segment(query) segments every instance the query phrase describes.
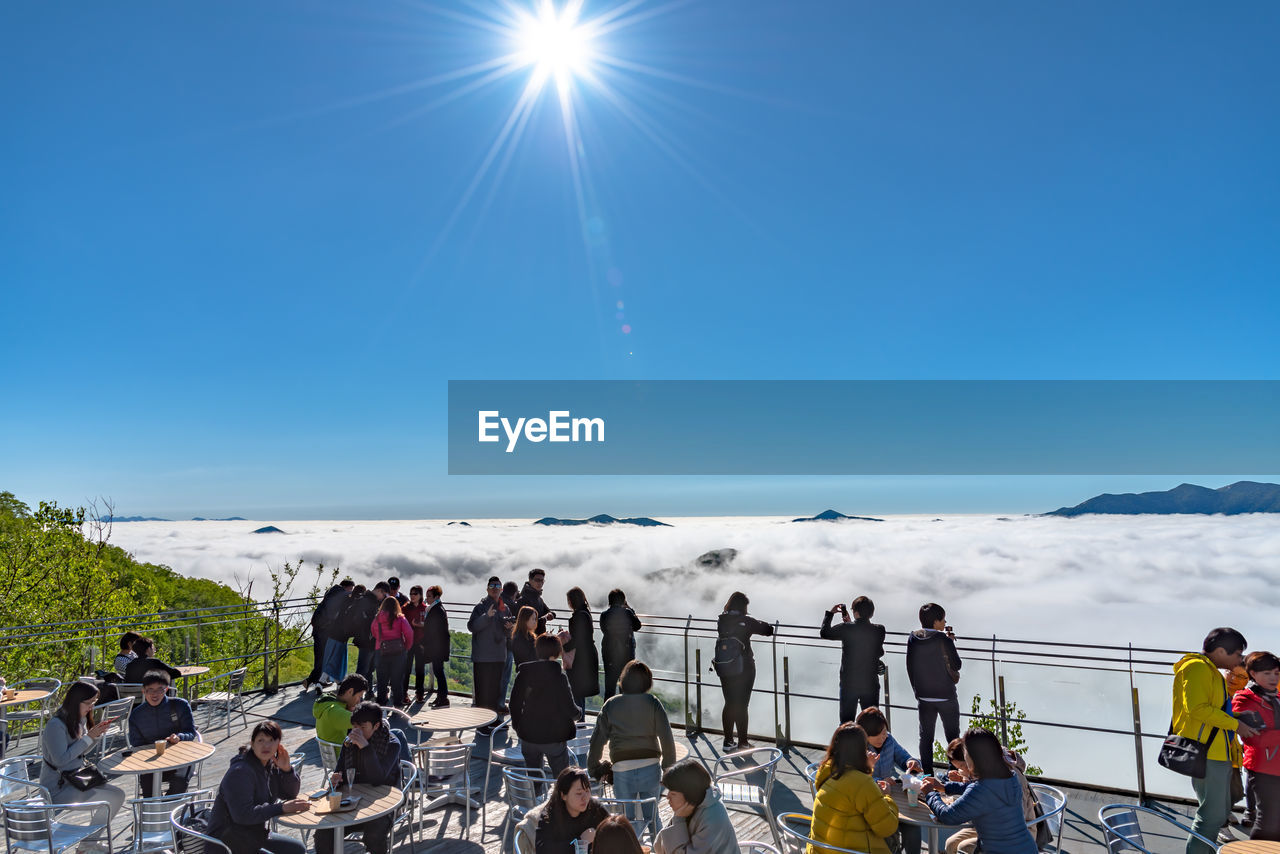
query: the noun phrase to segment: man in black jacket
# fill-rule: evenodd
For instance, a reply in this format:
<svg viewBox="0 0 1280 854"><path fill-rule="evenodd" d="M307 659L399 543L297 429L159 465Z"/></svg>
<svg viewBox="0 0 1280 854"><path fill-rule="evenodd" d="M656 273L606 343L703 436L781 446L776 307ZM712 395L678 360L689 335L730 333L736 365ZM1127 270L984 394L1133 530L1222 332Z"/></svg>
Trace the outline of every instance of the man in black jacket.
<svg viewBox="0 0 1280 854"><path fill-rule="evenodd" d="M331 626L339 619L341 607L346 595L354 586L354 582L347 578L327 591L319 604L314 611L310 621L313 637L313 668L304 681L304 693L314 684L319 684L322 678L325 653Z"/></svg>
<svg viewBox="0 0 1280 854"><path fill-rule="evenodd" d="M156 652L156 646L152 639L145 637L141 637L133 643L133 650L136 656L125 669L123 682L133 684L141 684L145 675L152 670L167 672L170 677L171 682L181 677L181 673L177 669L154 657Z"/></svg>
<svg viewBox="0 0 1280 854"><path fill-rule="evenodd" d="M848 610L841 602L826 610L819 636L828 640L839 640L842 645L839 698L840 723L854 721L860 708L879 707L880 685L879 675L883 670L883 664L885 629L882 625L872 623L870 619L874 612L874 604L867 596L858 596L852 603L854 619L850 621ZM833 616L838 609L844 619L840 624L832 626Z"/></svg>
<svg viewBox="0 0 1280 854"><path fill-rule="evenodd" d="M194 741L199 739L191 709L186 700L166 695L171 683L167 672L157 670L147 673L142 679L144 702L133 707L128 719L128 742L131 747L151 746L163 739L169 746L181 741ZM185 793L188 789L190 775L196 766L192 765L164 772L161 779L168 784L167 795ZM142 798L152 797L153 775L144 774L139 776L139 790Z"/></svg>
<svg viewBox="0 0 1280 854"><path fill-rule="evenodd" d="M344 616L349 631L358 650L357 673L363 676L373 685L376 662L375 644L371 631L373 621L376 616L382 601L389 593L389 587L386 582L378 582L372 591L367 591L353 602Z"/></svg>
<svg viewBox="0 0 1280 854"><path fill-rule="evenodd" d="M958 680L961 664L951 627L947 626L945 609L935 603L927 603L920 608L919 617L922 628L914 631L908 636L906 662L908 676L918 703L919 723L919 757L927 776L933 773L933 745L937 719L941 717L947 744L960 736L959 707L955 685Z"/></svg>
<svg viewBox="0 0 1280 854"><path fill-rule="evenodd" d="M330 786L337 787L354 783L381 786L397 786L401 783L399 742L383 722L382 710L376 703L362 701L351 713L352 728L340 751L335 772L331 775ZM347 831L362 831L362 841L369 854L387 854L393 813L351 826ZM316 854L333 854L337 840L335 830L321 830L316 832Z"/></svg>
<svg viewBox="0 0 1280 854"><path fill-rule="evenodd" d="M626 664L635 658L636 647L634 633L642 627L641 622L627 604L625 594L621 589L613 589L608 595L609 606L598 619L601 629L601 649L604 666L605 680L603 693L606 700L617 692L617 683Z"/></svg>
<svg viewBox="0 0 1280 854"><path fill-rule="evenodd" d="M431 585L424 593L424 599L427 609L424 615L425 633L423 648L424 659L431 664L435 684L436 698L431 704L432 708L449 707L447 680L443 664L450 659L450 636L447 612L441 599L443 592L439 585Z"/></svg>
<svg viewBox="0 0 1280 854"><path fill-rule="evenodd" d="M518 667L510 705L512 724L520 738L520 744L526 767L540 769L545 756L554 777L569 765L567 742L576 736L576 723L579 713L568 679L558 659L562 652L561 642L557 636L542 634L535 641L536 659Z"/></svg>
<svg viewBox="0 0 1280 854"><path fill-rule="evenodd" d="M543 599L542 592L545 582L546 574L544 569L534 568L528 573L528 580L523 587L517 606L528 606L534 608L538 615L538 621L535 634L540 635L546 632L546 621L555 619L555 612L550 610Z"/></svg>

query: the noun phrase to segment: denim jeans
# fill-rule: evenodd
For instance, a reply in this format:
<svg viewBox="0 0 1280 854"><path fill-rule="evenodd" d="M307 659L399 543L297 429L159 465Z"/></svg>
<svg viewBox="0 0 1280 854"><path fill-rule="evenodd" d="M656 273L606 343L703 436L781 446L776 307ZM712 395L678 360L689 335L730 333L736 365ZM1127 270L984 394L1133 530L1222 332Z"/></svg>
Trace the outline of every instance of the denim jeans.
<svg viewBox="0 0 1280 854"><path fill-rule="evenodd" d="M337 682L342 681L347 676L348 656L348 647L345 639L328 638L326 645L323 666L323 673Z"/></svg>
<svg viewBox="0 0 1280 854"><path fill-rule="evenodd" d="M660 796L662 770L661 765L656 763L631 770L613 772L613 787L614 797L625 800L656 798ZM661 828L661 819L651 804L646 804L643 811L644 823L637 826L635 816L628 811L628 816L632 821L638 836L642 836L645 827L650 827L655 836Z"/></svg>

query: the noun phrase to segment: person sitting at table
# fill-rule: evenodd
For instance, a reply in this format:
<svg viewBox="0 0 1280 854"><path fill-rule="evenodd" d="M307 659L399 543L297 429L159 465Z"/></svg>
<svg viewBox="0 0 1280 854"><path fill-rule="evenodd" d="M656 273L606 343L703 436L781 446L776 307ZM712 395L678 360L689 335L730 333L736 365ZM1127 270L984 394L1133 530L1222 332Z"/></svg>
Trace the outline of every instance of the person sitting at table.
<svg viewBox="0 0 1280 854"><path fill-rule="evenodd" d="M690 757L675 764L663 774L662 783L667 789L668 803L673 812L673 823L658 834L653 847L656 854L738 854L738 844L733 825L707 770L699 761Z"/></svg>
<svg viewBox="0 0 1280 854"><path fill-rule="evenodd" d="M899 826L899 811L891 795L882 790L873 777L868 748L868 735L860 725L847 721L836 728L815 779L815 795L810 832L810 839L840 848L875 854L889 854L890 848L885 839L897 831ZM820 848L810 845L807 849L808 854L819 854Z"/></svg>
<svg viewBox="0 0 1280 854"><path fill-rule="evenodd" d="M923 771L921 763L910 755L908 751L897 742L888 729L888 721L879 707L871 706L862 710L856 717L855 722L866 732L869 749L876 755L872 768L872 777L878 782L895 778L901 770L920 775ZM904 854L918 854L921 850L921 836L919 826L908 823L900 823L899 828Z"/></svg>
<svg viewBox="0 0 1280 854"><path fill-rule="evenodd" d="M369 687L368 679L358 673L349 675L340 682L335 695L322 694L314 701L312 711L315 720L316 738L334 744L343 743L352 727L352 713L362 702ZM399 758L405 761L412 761L408 739L400 729L391 729L400 746Z"/></svg>
<svg viewBox="0 0 1280 854"><path fill-rule="evenodd" d="M311 807L309 800L298 798L300 779L297 769L292 766L288 752L281 742L283 735L280 725L271 719L257 723L251 733L251 742L232 758L220 785L209 817L208 834L227 845L232 854L258 854L261 848L272 854L305 854L306 850L300 840L269 832L268 822L277 816L309 811Z"/></svg>
<svg viewBox="0 0 1280 854"><path fill-rule="evenodd" d="M512 725L520 738L520 747L527 767L541 769L544 756L554 775L558 776L570 764L567 742L575 737L578 711L568 679L558 659L562 651L561 641L555 635L543 634L534 641L537 660L525 663L517 669L510 705Z"/></svg>
<svg viewBox="0 0 1280 854"><path fill-rule="evenodd" d="M660 701L650 693L653 685L652 670L641 661L633 660L626 664L618 681L620 692L606 700L597 717L590 744L587 767L598 779L610 775L615 797L628 800L656 798L661 795L661 771L675 763L675 742L667 714ZM644 821L651 823L655 833L661 830L661 820L655 809L655 804L644 804ZM609 764L601 762L605 745L611 754Z"/></svg>
<svg viewBox="0 0 1280 854"><path fill-rule="evenodd" d="M131 747L150 746L162 740L171 745L181 741L194 741L199 739L190 706L185 699L166 696L171 683L167 672L157 670L147 673L142 679L144 703L133 707L128 719L128 741ZM168 784L167 795L186 793L194 764L164 772L163 779ZM139 777L139 787L142 798L152 797L152 775L144 774Z"/></svg>
<svg viewBox="0 0 1280 854"><path fill-rule="evenodd" d="M67 690L60 705L42 731L40 743L42 760L39 783L49 791L54 804L67 804L103 801L109 805L109 814L113 818L122 806L126 796L124 791L118 787L107 783L82 791L64 778L65 773L79 771L85 765L85 756L108 729L111 719L94 722L93 713L99 694L96 686L83 682L73 682Z"/></svg>
<svg viewBox="0 0 1280 854"><path fill-rule="evenodd" d="M134 642L142 637L140 633L129 631L123 634L119 640L119 652L113 661L113 668L116 673L123 677L127 666L137 657L132 648Z"/></svg>
<svg viewBox="0 0 1280 854"><path fill-rule="evenodd" d="M139 684L147 673L153 670L160 670L168 673L172 681L177 679L182 675L177 669L154 657L156 652L156 647L154 641L146 637L140 637L133 643L134 660L129 663L124 672L124 683Z"/></svg>
<svg viewBox="0 0 1280 854"><path fill-rule="evenodd" d="M632 823L625 815L615 814L607 817L597 826L591 850L593 854L644 854L645 849L642 847Z"/></svg>
<svg viewBox="0 0 1280 854"><path fill-rule="evenodd" d="M360 784L379 786L398 786L400 782L399 745L396 738L384 723L381 708L374 702L361 702L351 713L351 729L341 749L335 770L330 779L330 785L335 788L345 785ZM389 814L347 828L346 832L361 831L363 844L369 854L387 854L393 815ZM316 854L333 854L337 841L337 830L318 830L316 834Z"/></svg>
<svg viewBox="0 0 1280 854"><path fill-rule="evenodd" d="M589 846L594 839L596 827L610 814L592 795L590 778L584 769L571 766L560 772L546 802L541 806L530 811L518 824L516 830L517 850L523 854L573 854L575 840Z"/></svg>
<svg viewBox="0 0 1280 854"><path fill-rule="evenodd" d="M951 826L971 821L977 834L979 849L986 854L1036 854L1037 846L1024 817L1022 784L1007 762L998 739L986 729L972 728L962 736L967 768L974 780L969 783L950 781L944 784L932 777L925 778L921 791L926 803L940 823ZM949 804L941 797L943 792L960 795L955 801Z"/></svg>

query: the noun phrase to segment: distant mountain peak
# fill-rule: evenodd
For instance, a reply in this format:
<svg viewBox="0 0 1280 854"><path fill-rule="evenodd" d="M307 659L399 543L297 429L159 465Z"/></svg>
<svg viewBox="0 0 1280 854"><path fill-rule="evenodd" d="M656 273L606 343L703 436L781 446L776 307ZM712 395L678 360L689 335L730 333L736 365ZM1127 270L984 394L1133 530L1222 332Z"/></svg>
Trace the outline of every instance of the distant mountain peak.
<svg viewBox="0 0 1280 854"><path fill-rule="evenodd" d="M1044 515L1071 517L1089 514L1131 515L1158 514L1237 515L1251 513L1280 513L1280 484L1241 481L1216 489L1184 483L1166 491L1099 495L1072 507L1063 507Z"/></svg>
<svg viewBox="0 0 1280 854"><path fill-rule="evenodd" d="M880 519L869 517L848 516L832 509L828 509L812 517L804 517L793 519L792 522L833 521L853 520L864 521L884 521Z"/></svg>
<svg viewBox="0 0 1280 854"><path fill-rule="evenodd" d="M259 534L266 534L277 533L282 534L286 532L274 526L268 525L253 531L252 533Z"/></svg>
<svg viewBox="0 0 1280 854"><path fill-rule="evenodd" d="M603 525L624 524L644 527L671 526L647 517L632 517L619 519L606 514L599 514L586 519L562 519L554 517L545 517L537 520L532 524L550 526L574 526L592 524Z"/></svg>

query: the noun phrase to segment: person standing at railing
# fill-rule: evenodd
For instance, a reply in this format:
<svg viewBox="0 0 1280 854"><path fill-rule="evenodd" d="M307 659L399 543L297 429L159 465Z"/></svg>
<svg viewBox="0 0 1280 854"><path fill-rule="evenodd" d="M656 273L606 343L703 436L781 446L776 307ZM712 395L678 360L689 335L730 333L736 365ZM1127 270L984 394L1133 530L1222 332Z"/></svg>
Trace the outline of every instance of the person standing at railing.
<svg viewBox="0 0 1280 854"><path fill-rule="evenodd" d="M728 599L717 625L718 637L714 662L721 684L724 700L722 719L724 734L723 751L729 752L735 749L749 749L753 746L748 740L748 709L756 675L755 662L750 640L752 635L772 636L774 631L771 625L747 615L749 599L743 592L735 591ZM735 727L738 735L736 744L733 736Z"/></svg>
<svg viewBox="0 0 1280 854"><path fill-rule="evenodd" d="M528 605L534 608L539 618L537 629L537 634L542 634L546 632L546 621L555 619L556 615L546 604L543 598L542 591L545 584L546 574L544 569L534 568L528 573L528 580L522 589L517 605Z"/></svg>
<svg viewBox="0 0 1280 854"><path fill-rule="evenodd" d="M502 672L500 694L503 705L503 715L508 713L508 700L513 674L519 663L516 659L516 655L509 641L507 655ZM500 596L512 614L518 614L522 606L519 603L519 588L514 581L505 581Z"/></svg>
<svg viewBox="0 0 1280 854"><path fill-rule="evenodd" d="M136 658L125 668L124 683L140 684L147 673L154 670L160 670L166 672L170 675L171 680L175 680L181 676L181 672L155 657L156 651L156 645L152 639L145 637L141 637L133 643L133 648Z"/></svg>
<svg viewBox="0 0 1280 854"><path fill-rule="evenodd" d="M585 698L599 695L599 656L594 640L594 625L587 598L579 586L568 590L567 601L572 613L569 619L569 632L572 640L565 648L566 652L573 652L572 663L568 668L574 699L579 708L578 721L585 720Z"/></svg>
<svg viewBox="0 0 1280 854"><path fill-rule="evenodd" d="M313 638L313 668L304 681L303 690L308 691L312 685L320 685L325 675L324 668L329 635L340 614L342 605L348 591L354 587L354 582L348 577L328 590L314 611L310 621Z"/></svg>
<svg viewBox="0 0 1280 854"><path fill-rule="evenodd" d="M606 700L618 691L618 681L625 666L636 657L635 632L642 628L642 623L627 603L625 593L620 589L613 589L608 594L608 607L601 615L599 621L602 635L601 648L605 675L603 695Z"/></svg>
<svg viewBox="0 0 1280 854"><path fill-rule="evenodd" d="M497 576L492 576L487 583L487 595L473 609L468 622L468 630L472 633L471 656L473 667L473 705L492 710L501 717L501 674L508 653L507 638L507 621L515 619L501 598L502 582ZM493 731L491 726L477 731L483 734Z"/></svg>
<svg viewBox="0 0 1280 854"><path fill-rule="evenodd" d="M424 601L427 606L424 617L425 628L424 649L424 658L431 663L435 689L435 698L431 705L434 709L449 706L447 679L444 664L450 657L450 636L447 612L441 599L443 592L441 586L433 585L425 590Z"/></svg>
<svg viewBox="0 0 1280 854"><path fill-rule="evenodd" d="M376 644L377 660L377 697L380 704L390 703L400 709L408 705L404 677L409 651L414 639L413 629L402 614L399 602L393 595L387 595L382 601L377 615L370 629Z"/></svg>
<svg viewBox="0 0 1280 854"><path fill-rule="evenodd" d="M919 725L919 757L926 773L933 774L933 745L937 719L941 718L947 742L960 736L960 714L956 688L962 663L955 645L954 632L946 623L946 611L937 603L926 603L919 610L920 629L914 631L907 637L906 668L918 705Z"/></svg>
<svg viewBox="0 0 1280 854"><path fill-rule="evenodd" d="M337 602L337 616L334 623L330 626L330 635L327 641L323 671L332 680L339 683L347 678L349 653L348 642L354 635L354 608L366 591L364 585L356 584L346 595Z"/></svg>
<svg viewBox="0 0 1280 854"><path fill-rule="evenodd" d="M1243 739L1243 764L1248 776L1246 788L1253 793L1255 814L1250 838L1254 840L1280 841L1280 699L1276 693L1280 682L1280 659L1270 652L1258 651L1249 654L1244 665L1251 681L1246 688L1234 693L1231 709L1237 718L1252 722L1260 730L1256 735Z"/></svg>
<svg viewBox="0 0 1280 854"><path fill-rule="evenodd" d="M855 720L860 708L878 707L880 700L880 675L884 669L883 663L885 630L883 625L872 623L870 619L874 613L874 603L867 596L859 596L852 601L853 620L850 620L849 611L842 603L835 604L825 612L820 632L820 638L840 641L842 646L839 694L839 711L841 723ZM832 619L837 610L842 614L842 623L832 626Z"/></svg>
<svg viewBox="0 0 1280 854"><path fill-rule="evenodd" d="M376 643L372 634L372 625L382 603L389 593L389 586L384 582L378 582L371 591L366 591L353 603L349 611L353 641L358 651L356 671L374 685L374 672L377 666Z"/></svg>
<svg viewBox="0 0 1280 854"><path fill-rule="evenodd" d="M413 629L413 643L410 648L406 664L404 679L404 695L408 697L410 677L416 677L416 689L415 702L422 704L425 700L424 686L426 671L426 662L423 645L425 638L425 616L426 606L423 594L423 588L419 585L414 585L410 588L409 603L401 607L403 615Z"/></svg>

